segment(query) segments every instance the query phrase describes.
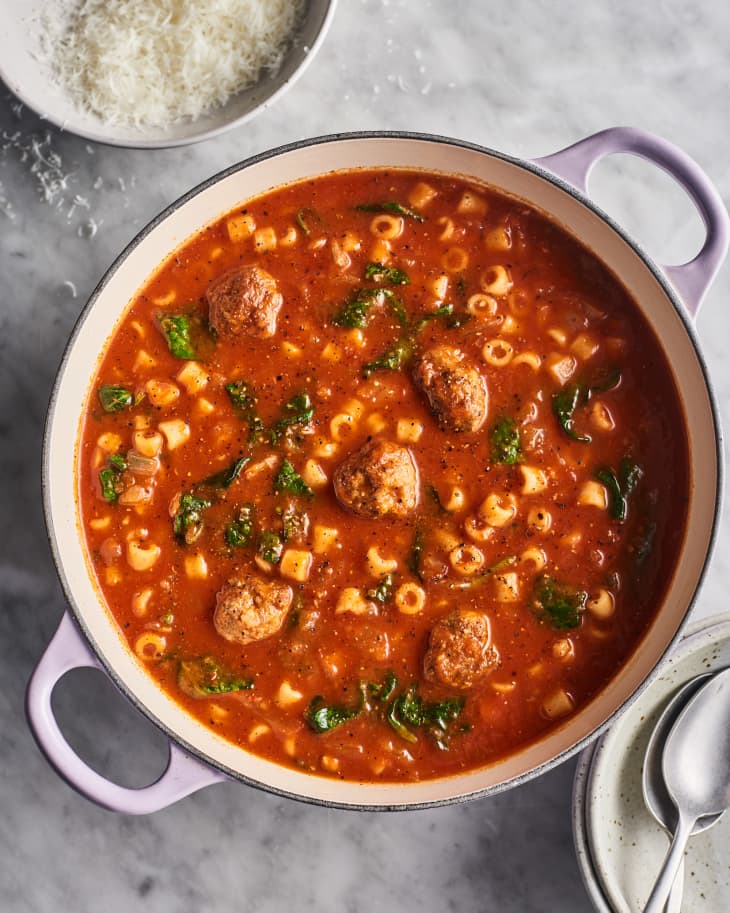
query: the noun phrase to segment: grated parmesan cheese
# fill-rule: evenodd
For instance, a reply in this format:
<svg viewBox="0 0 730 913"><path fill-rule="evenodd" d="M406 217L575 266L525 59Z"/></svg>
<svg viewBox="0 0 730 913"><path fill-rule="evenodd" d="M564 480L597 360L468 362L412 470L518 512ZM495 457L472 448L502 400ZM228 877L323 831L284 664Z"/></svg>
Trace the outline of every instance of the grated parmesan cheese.
<svg viewBox="0 0 730 913"><path fill-rule="evenodd" d="M263 72L277 73L304 9L303 0L82 0L69 7L63 20L47 21L45 41L54 75L81 109L95 114L108 124L139 127L150 126L164 127L185 120L193 121L208 111L223 106L235 94L255 84Z"/></svg>

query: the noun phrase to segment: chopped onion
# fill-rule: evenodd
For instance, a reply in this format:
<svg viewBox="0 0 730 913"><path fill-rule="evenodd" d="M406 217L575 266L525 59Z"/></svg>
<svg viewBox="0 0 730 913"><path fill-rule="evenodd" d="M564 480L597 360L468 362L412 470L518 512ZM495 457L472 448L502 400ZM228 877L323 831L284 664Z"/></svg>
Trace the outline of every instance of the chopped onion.
<svg viewBox="0 0 730 913"><path fill-rule="evenodd" d="M137 451L133 449L127 452L127 462L129 471L134 474L151 476L156 474L159 467L159 460L156 458L145 457Z"/></svg>

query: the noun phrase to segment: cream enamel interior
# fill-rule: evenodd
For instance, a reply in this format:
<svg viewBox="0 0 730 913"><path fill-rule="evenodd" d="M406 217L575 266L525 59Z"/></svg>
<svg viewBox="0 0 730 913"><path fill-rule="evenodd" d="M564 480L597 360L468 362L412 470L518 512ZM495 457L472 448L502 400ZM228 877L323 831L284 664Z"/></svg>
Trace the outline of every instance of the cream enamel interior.
<svg viewBox="0 0 730 913"><path fill-rule="evenodd" d="M46 509L64 584L79 619L104 663L150 715L196 753L237 776L275 790L321 802L372 807L432 804L500 787L539 768L578 745L624 703L647 678L675 636L693 598L711 541L718 491L716 436L712 408L700 361L684 325L663 288L643 260L608 223L559 186L517 164L479 150L427 139L388 137L352 137L290 149L222 177L174 209L118 262L79 326L60 373L46 440ZM437 780L404 784L354 784L321 777L276 765L249 754L208 731L158 689L126 646L89 576L81 537L76 494L76 444L83 409L100 354L100 342L110 336L127 304L158 265L190 235L234 206L275 186L328 171L373 166L420 168L473 176L539 207L585 242L625 282L663 343L683 399L690 440L692 486L687 533L675 576L660 614L628 663L599 696L548 737L501 762L466 774Z"/></svg>

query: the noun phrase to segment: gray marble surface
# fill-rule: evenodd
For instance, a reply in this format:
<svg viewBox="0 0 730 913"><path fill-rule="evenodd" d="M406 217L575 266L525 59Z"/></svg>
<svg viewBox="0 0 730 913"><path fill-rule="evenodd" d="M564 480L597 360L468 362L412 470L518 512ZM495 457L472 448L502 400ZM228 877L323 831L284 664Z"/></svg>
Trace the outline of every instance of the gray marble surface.
<svg viewBox="0 0 730 913"><path fill-rule="evenodd" d="M545 0L421 2L402 0L341 0L331 34L317 59L292 91L252 123L217 140L179 150L146 152L96 146L49 128L0 89L0 689L0 907L5 913L251 911L332 911L408 913L446 910L574 913L590 909L574 858L569 821L573 761L515 791L464 806L392 815L334 811L298 804L233 784L216 786L147 819L132 819L101 811L75 794L52 772L36 748L24 722L23 695L27 679L65 608L45 539L40 496L40 444L47 398L66 337L92 288L120 249L160 209L199 181L241 158L293 139L341 130L387 128L444 133L524 156L544 155L606 125L627 124L646 127L678 143L701 163L729 200L730 8L723 0L552 2ZM160 771L166 751L161 735L136 715L99 673L75 672L57 688L56 711L72 744L97 768L129 786L149 782ZM594 196L663 262L680 261L696 251L702 236L699 220L680 191L647 165L620 157L597 168ZM730 415L730 269L724 268L698 319L698 330L727 426ZM696 616L725 610L730 567L730 524L726 518Z"/></svg>

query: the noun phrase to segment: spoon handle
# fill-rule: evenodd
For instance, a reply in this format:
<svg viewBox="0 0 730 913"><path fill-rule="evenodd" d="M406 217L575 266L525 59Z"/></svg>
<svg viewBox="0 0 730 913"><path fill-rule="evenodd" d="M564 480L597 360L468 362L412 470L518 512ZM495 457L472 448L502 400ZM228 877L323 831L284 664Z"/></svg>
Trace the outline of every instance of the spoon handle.
<svg viewBox="0 0 730 913"><path fill-rule="evenodd" d="M663 913L678 871L683 860L685 849L697 818L680 814L677 829L674 835L670 849L664 861L663 866L647 903L644 909L644 913Z"/></svg>

